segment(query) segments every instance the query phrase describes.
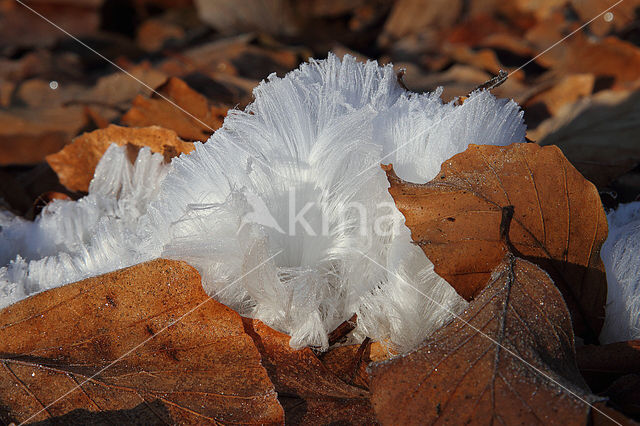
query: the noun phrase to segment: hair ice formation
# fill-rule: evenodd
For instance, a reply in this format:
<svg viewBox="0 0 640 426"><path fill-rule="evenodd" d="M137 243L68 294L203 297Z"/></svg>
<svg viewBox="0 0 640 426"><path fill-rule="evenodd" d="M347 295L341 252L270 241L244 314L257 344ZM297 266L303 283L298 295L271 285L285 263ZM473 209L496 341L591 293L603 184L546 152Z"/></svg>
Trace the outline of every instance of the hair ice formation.
<svg viewBox="0 0 640 426"><path fill-rule="evenodd" d="M605 322L600 337L601 343L605 344L620 341L640 339L640 201L627 204L621 204L618 208L607 215L609 227L609 235L601 250L601 254L606 270L608 290Z"/></svg>
<svg viewBox="0 0 640 426"><path fill-rule="evenodd" d="M5 262L16 259L0 271L5 304L30 293L160 256L187 261L199 270L206 292L245 315L256 317L291 336L291 346L328 347L328 333L356 312L359 320L354 336L384 341L403 351L412 348L466 304L436 272L422 251L411 243L409 231L387 190L389 185L379 163L393 163L397 174L404 179L424 183L436 176L443 161L466 149L469 143L503 145L524 141L525 130L520 109L513 101L499 100L486 91L474 92L461 106L440 101L441 90L430 94L412 94L401 89L391 66L380 67L376 62L360 63L348 55L342 61L331 54L326 60L308 62L280 79L274 75L254 89L255 101L243 111L230 110L223 126L190 154L174 159L167 174L158 161L156 172L144 174L162 187L126 199L137 207L133 213L114 217L111 209L123 200L95 193L104 174L120 172L98 167L89 196L63 209L56 201L33 226L16 219L3 223L3 240L0 251ZM77 223L75 228L44 225L46 219L55 223ZM101 163L112 162L107 155L116 156L123 149L112 147ZM34 235L47 234L45 247ZM55 275L55 280L46 280L47 274ZM86 224L76 218L88 216ZM142 188L132 184L132 193ZM4 243L8 234L14 243ZM99 207L106 198L108 208Z"/></svg>
<svg viewBox="0 0 640 426"><path fill-rule="evenodd" d="M169 166L164 164L162 155L153 153L146 147L140 150L134 165L129 161L125 148L111 145L100 160L89 188L89 195L77 201L55 200L46 206L38 217L33 222L8 214L0 216L0 265L6 265L0 269L0 308L8 305L35 293L86 278L129 266L143 260L133 246L128 247L127 243L136 230L138 218L145 213L149 201L155 197Z"/></svg>

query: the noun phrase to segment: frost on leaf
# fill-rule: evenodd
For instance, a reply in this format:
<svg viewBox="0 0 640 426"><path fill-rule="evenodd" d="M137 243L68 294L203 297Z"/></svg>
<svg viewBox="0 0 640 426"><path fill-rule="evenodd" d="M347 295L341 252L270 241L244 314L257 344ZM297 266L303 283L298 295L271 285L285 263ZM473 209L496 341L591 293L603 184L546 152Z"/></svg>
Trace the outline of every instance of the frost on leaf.
<svg viewBox="0 0 640 426"><path fill-rule="evenodd" d="M512 248L514 253L542 267L552 278L564 296L572 316L576 333L592 341L596 340L602 326L607 287L603 264L599 256L600 248L607 236L607 222L597 190L566 159L557 147L540 147L534 144L516 144L506 147L472 145L464 152L444 162L438 176L425 185L410 184L397 177L392 168L387 167L391 193L412 232L412 237L435 265L435 271L442 276L468 301L481 291L495 266L501 262L506 252ZM511 247L501 238L500 229L503 207L513 206L513 220L508 234Z"/></svg>
<svg viewBox="0 0 640 426"><path fill-rule="evenodd" d="M373 366L371 384L372 400L376 414L382 424L426 424L441 423L464 424L482 419L487 423L504 424L566 424L568 418L579 424L586 424L593 400L576 366L571 320L561 295L547 274L538 267L509 253L495 268L486 287L461 316L433 334L421 348L407 355Z"/></svg>

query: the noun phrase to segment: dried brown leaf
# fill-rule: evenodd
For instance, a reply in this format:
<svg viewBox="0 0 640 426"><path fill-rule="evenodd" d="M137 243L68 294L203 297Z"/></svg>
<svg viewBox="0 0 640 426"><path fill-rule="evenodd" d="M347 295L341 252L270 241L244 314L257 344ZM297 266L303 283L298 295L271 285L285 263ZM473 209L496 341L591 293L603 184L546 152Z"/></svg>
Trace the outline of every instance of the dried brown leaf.
<svg viewBox="0 0 640 426"><path fill-rule="evenodd" d="M152 151L165 154L167 147L173 147L179 153L189 153L194 149L192 143L184 141L178 137L174 131L158 127L136 128L129 128L111 125L106 128L87 133L75 138L73 142L60 151L47 157L47 161L51 167L58 175L61 183L72 191L87 191L97 165L100 159L112 142L121 145L130 144L139 147L148 146Z"/></svg>
<svg viewBox="0 0 640 426"><path fill-rule="evenodd" d="M470 305L463 315L432 335L423 347L409 354L372 367L371 382L372 400L376 414L382 424L465 424L469 423L504 424L585 424L592 408L586 403L593 400L576 367L571 319L561 295L547 274L536 265L508 254L493 272L486 288Z"/></svg>
<svg viewBox="0 0 640 426"><path fill-rule="evenodd" d="M182 80L172 77L163 85L158 88L157 92L163 96L155 94L150 98L139 95L134 99L132 108L122 117L122 122L130 126L140 127L157 125L174 131L182 138L187 140L204 141L222 124L227 111L226 107L211 106L206 98L192 89Z"/></svg>
<svg viewBox="0 0 640 426"><path fill-rule="evenodd" d="M69 135L61 131L47 131L37 135L25 134L20 134L0 135L0 165L23 165L36 164L40 162L48 155L57 152L65 146L69 140Z"/></svg>
<svg viewBox="0 0 640 426"><path fill-rule="evenodd" d="M50 46L59 39L67 36L57 28L16 1L7 1L1 4L2 8L0 15L0 48L7 46L32 46L41 47ZM46 1L40 0L28 2L28 6L76 36L81 37L94 33L98 30L100 23L99 9L104 0L50 0Z"/></svg>
<svg viewBox="0 0 640 426"><path fill-rule="evenodd" d="M594 391L598 392L604 389L617 379L625 375L632 374L640 374L640 339L635 341L619 342L603 345L585 345L577 348L576 352L578 365L582 374L589 385Z"/></svg>
<svg viewBox="0 0 640 426"><path fill-rule="evenodd" d="M73 106L71 107L35 108L11 108L0 112L0 165L33 164L43 161L46 156L57 151L62 147L86 125L87 119L82 107Z"/></svg>
<svg viewBox="0 0 640 426"><path fill-rule="evenodd" d="M563 294L571 312L577 334L596 340L603 322L606 297L606 280L599 250L607 235L607 223L597 190L566 159L557 147L543 147L533 144L514 144L506 147L470 145L466 151L444 162L440 172L431 182L421 185L404 182L396 176L391 167L386 168L391 186L389 190L412 232L412 239L419 244L435 266L436 272L448 281L467 300L472 299L486 284L491 272L502 260L509 247L500 235L503 207L515 206L509 233L510 242L518 255L534 262L547 271Z"/></svg>
<svg viewBox="0 0 640 426"><path fill-rule="evenodd" d="M559 113L562 107L567 104L573 103L582 98L591 94L595 83L595 77L591 74L573 74L563 78L547 90L540 92L527 101L527 105L533 105L540 103L544 104L551 115L555 115Z"/></svg>
<svg viewBox="0 0 640 426"><path fill-rule="evenodd" d="M380 38L383 45L388 45L397 40L444 28L448 28L455 23L463 9L463 1L459 0L439 0L431 1L428 8L421 0L402 0L395 2L389 17L385 23L384 30Z"/></svg>
<svg viewBox="0 0 640 426"><path fill-rule="evenodd" d="M630 24L633 24L636 17L636 11L640 4L639 0L631 0L618 3L612 3L607 0L572 0L571 4L583 23L591 21L589 28L591 32L599 36L605 35L612 30L620 31ZM615 4L615 8L610 9L612 19L608 22L603 15L594 20L592 19Z"/></svg>
<svg viewBox="0 0 640 426"><path fill-rule="evenodd" d="M286 423L327 424L338 422L344 424L373 424L375 420L369 400L369 393L365 390L346 383L329 370L309 348L294 350L289 345L290 337L274 330L257 320L244 319L245 330L253 339L262 356L262 362L269 374L285 411Z"/></svg>
<svg viewBox="0 0 640 426"><path fill-rule="evenodd" d="M245 334L241 317L230 309L211 299L203 292L198 273L183 262L157 260L98 277L65 286L39 294L0 311L0 397L4 422L44 421L58 417L63 422L89 423L95 421L112 424L149 423L181 424L188 423L282 423L283 411L251 338Z"/></svg>
<svg viewBox="0 0 640 426"><path fill-rule="evenodd" d="M603 91L591 97L581 99L575 103L566 105L559 111L557 116L544 121L530 136L541 145L558 145L576 168L599 187L604 187L613 180L634 168L640 161L640 145L638 141L638 128L640 124L640 98L637 92L625 92Z"/></svg>

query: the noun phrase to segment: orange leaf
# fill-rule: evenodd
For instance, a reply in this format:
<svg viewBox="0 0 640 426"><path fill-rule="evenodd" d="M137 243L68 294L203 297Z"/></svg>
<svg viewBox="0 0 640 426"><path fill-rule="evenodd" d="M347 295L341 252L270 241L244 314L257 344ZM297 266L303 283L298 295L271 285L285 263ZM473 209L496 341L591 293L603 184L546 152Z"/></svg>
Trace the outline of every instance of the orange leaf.
<svg viewBox="0 0 640 426"><path fill-rule="evenodd" d="M584 401L594 401L581 377L576 364L570 316L559 292L547 274L536 265L508 254L493 272L488 285L470 305L463 315L438 331L417 351L373 367L371 377L372 400L376 414L382 424L463 424L483 422L501 424L586 424L591 408Z"/></svg>
<svg viewBox="0 0 640 426"><path fill-rule="evenodd" d="M547 271L563 294L571 312L577 334L595 341L602 326L606 296L604 267L599 255L600 248L607 235L607 222L597 190L566 159L557 147L543 147L533 144L514 144L507 147L470 145L468 149L443 163L440 173L429 183L422 185L407 183L397 177L390 166L386 167L391 186L389 190L412 232L412 239L418 243L435 266L435 271L444 278L467 300L472 299L486 284L492 271L502 260L509 247L500 234L503 208L513 206L514 212L509 235L515 254L537 264Z"/></svg>
<svg viewBox="0 0 640 426"><path fill-rule="evenodd" d="M178 137L174 131L158 127L138 128L127 128L114 125L110 125L105 129L99 129L89 133L85 133L73 140L73 142L57 153L47 156L47 161L53 170L57 173L61 183L71 191L87 191L97 165L100 159L112 142L121 145L130 144L139 147L148 146L153 152L164 153L173 149L178 153L190 153L194 148L192 143L184 141Z"/></svg>
<svg viewBox="0 0 640 426"><path fill-rule="evenodd" d="M130 126L140 127L156 125L173 130L182 138L187 140L206 141L211 134L221 126L227 111L226 107L211 106L205 97L193 90L182 80L172 77L163 85L156 90L161 95L155 94L150 99L139 94L133 101L133 106L122 118L122 122Z"/></svg>
<svg viewBox="0 0 640 426"><path fill-rule="evenodd" d="M202 423L282 423L283 411L251 338L245 334L241 317L230 309L211 299L204 293L197 272L183 262L156 260L102 276L67 285L34 296L0 311L0 348L2 367L0 371L0 395L5 419L15 422L42 421L58 417L62 422L89 423L96 421L115 424L160 422L167 424Z"/></svg>

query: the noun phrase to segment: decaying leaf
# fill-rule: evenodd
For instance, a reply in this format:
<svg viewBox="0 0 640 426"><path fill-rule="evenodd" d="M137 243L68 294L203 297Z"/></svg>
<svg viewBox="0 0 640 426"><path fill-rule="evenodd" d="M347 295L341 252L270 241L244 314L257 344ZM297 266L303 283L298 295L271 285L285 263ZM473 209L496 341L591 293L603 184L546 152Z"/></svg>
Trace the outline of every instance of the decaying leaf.
<svg viewBox="0 0 640 426"><path fill-rule="evenodd" d="M171 130L154 126L145 128L130 128L111 125L106 128L87 133L75 138L73 142L60 151L47 157L47 161L53 170L57 173L61 183L72 191L87 191L97 165L100 159L111 143L122 145L130 144L139 147L147 146L154 152L165 153L169 151L179 154L191 152L194 148L192 142L186 142L179 138L175 132Z"/></svg>
<svg viewBox="0 0 640 426"><path fill-rule="evenodd" d="M183 262L157 260L98 277L72 284L39 294L0 311L0 349L2 366L0 373L0 416L4 422L44 421L58 417L63 422L89 423L96 421L110 424L153 423L177 424L226 423L282 423L283 413L272 384L251 338L245 334L241 317L230 309L211 299L203 292L198 273Z"/></svg>
<svg viewBox="0 0 640 426"><path fill-rule="evenodd" d="M493 424L585 424L591 410L590 404L595 400L582 380L575 361L574 340L570 317L561 295L547 274L536 265L508 254L492 273L488 285L470 305L463 315L432 335L423 347L412 353L372 367L371 382L372 400L377 417L384 424L466 424L470 422Z"/></svg>
<svg viewBox="0 0 640 426"><path fill-rule="evenodd" d="M467 300L472 299L486 284L491 272L502 260L509 247L500 236L503 208L513 206L513 219L508 236L516 254L537 264L547 271L563 294L571 312L576 333L595 341L602 326L606 296L606 282L603 263L598 253L607 235L607 223L597 190L566 159L557 147L543 147L533 144L514 144L506 147L470 145L466 151L443 163L440 173L429 183L421 185L405 182L396 176L391 166L385 166L391 186L389 190L412 232L412 239L418 243L435 266L435 271L444 278Z"/></svg>
<svg viewBox="0 0 640 426"><path fill-rule="evenodd" d="M558 145L576 168L599 187L604 187L612 181L640 164L640 143L638 143L638 124L640 120L640 101L639 92L625 92L603 91L591 97L582 99L573 104L565 105L556 116L545 121L529 136L542 145Z"/></svg>
<svg viewBox="0 0 640 426"><path fill-rule="evenodd" d="M244 319L245 330L253 339L262 356L262 365L266 368L278 394L285 412L287 424L328 424L337 422L351 424L373 424L375 420L369 399L369 394L366 390L347 384L330 371L309 348L294 350L289 345L290 337L274 330L257 320Z"/></svg>
<svg viewBox="0 0 640 426"><path fill-rule="evenodd" d="M140 127L157 125L174 131L182 138L187 140L204 141L222 124L227 111L227 107L211 106L206 98L192 89L183 80L173 77L157 89L157 93L154 93L150 99L139 94L133 101L133 107L121 118L124 124ZM171 104L167 99L172 100Z"/></svg>

